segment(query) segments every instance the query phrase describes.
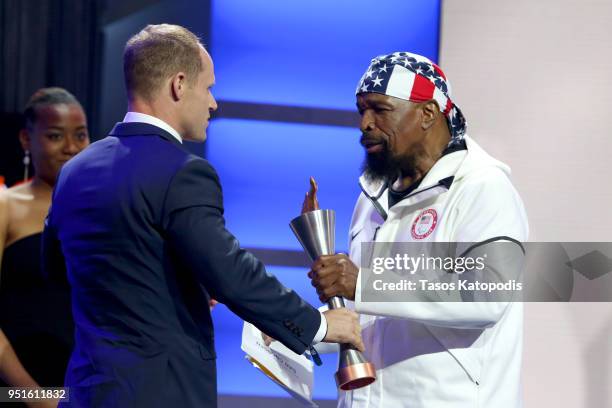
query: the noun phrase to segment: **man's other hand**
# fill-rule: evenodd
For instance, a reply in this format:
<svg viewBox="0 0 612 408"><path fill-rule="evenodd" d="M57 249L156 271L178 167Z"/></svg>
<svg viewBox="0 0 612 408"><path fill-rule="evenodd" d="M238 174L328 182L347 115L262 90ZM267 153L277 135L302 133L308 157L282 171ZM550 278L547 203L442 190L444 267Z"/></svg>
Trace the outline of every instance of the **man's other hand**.
<svg viewBox="0 0 612 408"><path fill-rule="evenodd" d="M359 323L358 314L345 308L340 308L338 309L333 309L323 312L327 321L327 333L323 341L330 343L347 343L352 345L360 351L364 351L364 347L361 335L361 327Z"/></svg>
<svg viewBox="0 0 612 408"><path fill-rule="evenodd" d="M324 255L320 257L314 262L308 275L312 284L316 289L321 301L325 302L330 298L334 296L340 296L354 301L357 278L359 270L357 266L344 254L338 254L336 255Z"/></svg>

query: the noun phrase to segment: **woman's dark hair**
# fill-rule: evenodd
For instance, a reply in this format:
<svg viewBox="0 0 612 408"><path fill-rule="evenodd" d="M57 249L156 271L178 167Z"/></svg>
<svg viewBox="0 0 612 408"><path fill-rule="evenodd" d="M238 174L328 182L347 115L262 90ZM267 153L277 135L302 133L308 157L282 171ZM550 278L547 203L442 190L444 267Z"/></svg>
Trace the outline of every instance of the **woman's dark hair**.
<svg viewBox="0 0 612 408"><path fill-rule="evenodd" d="M30 98L25 107L24 113L25 125L26 128L31 129L37 119L37 113L38 109L44 106L63 104L74 104L81 106L78 100L71 93L64 89L59 87L51 87L47 88L42 88L36 91Z"/></svg>

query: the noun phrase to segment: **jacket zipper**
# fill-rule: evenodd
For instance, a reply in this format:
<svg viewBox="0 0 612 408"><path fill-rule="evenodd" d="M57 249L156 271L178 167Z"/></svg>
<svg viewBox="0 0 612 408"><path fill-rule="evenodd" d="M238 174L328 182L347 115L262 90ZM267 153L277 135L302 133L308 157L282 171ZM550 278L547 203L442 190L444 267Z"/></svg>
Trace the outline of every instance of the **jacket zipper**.
<svg viewBox="0 0 612 408"><path fill-rule="evenodd" d="M367 193L365 189L361 183L359 183L360 188L364 194L371 202L376 210L385 222L389 216L382 206L378 201L378 198L383 194L386 189L382 189L382 192L376 197L371 196ZM436 184L425 189L417 191L403 198L401 201L415 196L424 192L438 187L443 186L447 188L447 191L450 187L450 184L452 184L452 179L455 177L451 177L450 180L447 178L443 179Z"/></svg>

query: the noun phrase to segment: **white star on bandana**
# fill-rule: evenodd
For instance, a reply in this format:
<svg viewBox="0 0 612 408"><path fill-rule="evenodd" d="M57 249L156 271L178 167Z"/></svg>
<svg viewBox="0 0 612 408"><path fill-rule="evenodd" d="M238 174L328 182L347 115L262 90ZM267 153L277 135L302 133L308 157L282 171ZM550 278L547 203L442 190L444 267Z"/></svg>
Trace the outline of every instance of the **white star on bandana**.
<svg viewBox="0 0 612 408"><path fill-rule="evenodd" d="M373 79L374 86L373 84L374 87L378 86L382 86L381 82L383 81L383 78L379 78L378 76Z"/></svg>

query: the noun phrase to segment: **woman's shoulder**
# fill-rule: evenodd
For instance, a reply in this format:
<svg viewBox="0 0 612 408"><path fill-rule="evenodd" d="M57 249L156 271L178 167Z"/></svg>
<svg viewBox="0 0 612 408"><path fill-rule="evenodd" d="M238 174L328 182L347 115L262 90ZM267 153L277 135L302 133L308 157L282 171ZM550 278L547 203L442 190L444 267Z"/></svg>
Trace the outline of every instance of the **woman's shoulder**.
<svg viewBox="0 0 612 408"><path fill-rule="evenodd" d="M18 205L24 203L31 202L33 198L32 190L29 182L21 184L5 189L0 190L0 211L5 208L5 211L9 211L12 205Z"/></svg>
<svg viewBox="0 0 612 408"><path fill-rule="evenodd" d="M36 207L36 201L31 191L30 183L25 183L10 188L1 190L0 193L0 234L4 234L4 239L10 239L15 235L19 236L21 228L27 231L32 229L31 225L33 213L33 208Z"/></svg>
<svg viewBox="0 0 612 408"><path fill-rule="evenodd" d="M21 182L1 191L0 190L0 194L5 193L7 197L11 197L15 199L21 199L31 197L32 193L32 180L25 182Z"/></svg>
<svg viewBox="0 0 612 408"><path fill-rule="evenodd" d="M11 189L0 189L0 225L2 222L3 218L7 216L8 208L9 204L11 201L14 194L14 193L9 190Z"/></svg>
<svg viewBox="0 0 612 408"><path fill-rule="evenodd" d="M9 211L9 194L7 189L2 189L0 192L0 252L4 248L7 232L8 227Z"/></svg>

